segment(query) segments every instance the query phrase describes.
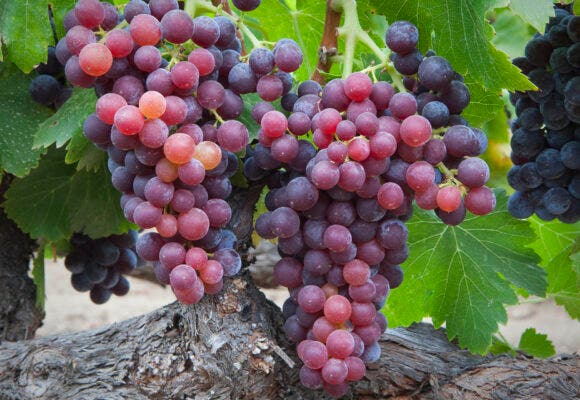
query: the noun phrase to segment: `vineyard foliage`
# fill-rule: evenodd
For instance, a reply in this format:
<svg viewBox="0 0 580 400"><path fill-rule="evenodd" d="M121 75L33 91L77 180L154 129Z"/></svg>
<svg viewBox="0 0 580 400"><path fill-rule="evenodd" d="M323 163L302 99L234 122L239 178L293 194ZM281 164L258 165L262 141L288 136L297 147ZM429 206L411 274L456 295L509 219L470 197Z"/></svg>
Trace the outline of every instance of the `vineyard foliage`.
<svg viewBox="0 0 580 400"><path fill-rule="evenodd" d="M458 339L460 345L478 353L507 348L495 335L499 325L507 322L506 307L531 296L553 299L575 319L580 319L580 257L578 253L580 226L531 219L518 221L507 213L507 194L510 190L504 177L509 166L509 120L513 112L507 100L507 91L533 90L534 86L509 60L521 55L526 42L555 14L550 0L362 0L351 4L353 13L344 17L344 27L356 21L374 42L373 46L357 45L354 50L345 48L345 43L357 30L339 29L338 55L329 72L322 73L326 80L343 75L344 71L362 69L377 62L377 48L386 51L384 33L390 21L408 20L420 27L420 51L432 49L450 61L454 69L463 75L471 93L471 102L464 115L472 125L484 129L491 143L484 157L490 165L498 203L495 211L484 217L469 216L461 226L453 227L441 223L432 212L416 209L413 218L408 222L410 257L404 265L405 281L398 290L393 291L384 310L391 327L410 324L430 316L435 326L446 324L449 339ZM50 248L57 248L77 231L95 238L125 232L131 228L118 205L120 194L112 187L105 154L83 136L82 125L87 115L93 112L97 98L93 89L74 88L72 97L57 112L33 102L28 93L28 85L35 75L34 68L47 59L47 48L64 35L63 18L74 5L74 0L30 0L25 2L0 0L0 99L0 167L4 173L15 175L2 205L6 213L24 231ZM263 0L262 6L252 12L241 14L244 22L258 39L274 42L283 37L293 38L301 47L305 56L302 66L294 75L297 83L310 78L317 66L326 10L325 2L300 0ZM555 350L542 333L529 328L521 338L520 349L533 355L550 356ZM258 96L245 95L245 112L240 119L250 130L250 140L256 139L258 127L248 115ZM43 299L43 262L35 262L39 298ZM191 13L200 12L200 0L185 0L184 9ZM113 5L121 7L127 1L113 0ZM50 25L49 10L53 17L55 31ZM240 185L248 185L241 177L236 182ZM246 39L246 52L253 44ZM387 74L380 73L377 77L389 79Z"/></svg>

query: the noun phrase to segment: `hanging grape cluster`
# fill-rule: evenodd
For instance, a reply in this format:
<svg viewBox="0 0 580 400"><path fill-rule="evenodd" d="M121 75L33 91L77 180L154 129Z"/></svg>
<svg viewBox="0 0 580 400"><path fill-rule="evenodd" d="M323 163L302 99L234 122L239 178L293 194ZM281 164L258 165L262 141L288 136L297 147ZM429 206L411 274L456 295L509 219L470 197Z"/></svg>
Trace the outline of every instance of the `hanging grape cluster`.
<svg viewBox="0 0 580 400"><path fill-rule="evenodd" d="M277 239L281 259L273 268L276 282L288 288L291 297L284 304L286 337L297 344L298 355L304 364L300 372L301 383L312 389L324 388L329 394L339 397L348 392L348 382L361 380L365 373L365 363L376 361L380 355L379 339L388 324L380 310L384 305L390 290L399 286L403 278L402 264L409 255L407 243L408 231L404 222L412 216L412 200L421 208L435 211L443 222L455 226L464 220L467 211L477 215L489 214L495 206L495 195L485 184L489 178L489 167L478 156L486 150L487 138L481 130L469 127L460 114L469 104L469 91L447 60L432 53L423 56L417 48L418 29L409 22L399 21L391 25L386 35L386 44L393 52L393 65L403 77L407 90L398 92L388 82L372 81L366 73L356 72L343 79L332 80L323 88L313 80L300 83L297 93L284 94L281 105L291 114L287 116L266 102L255 104L252 115L261 126L257 144L244 162L244 171L249 180L267 179L270 190L265 199L267 210L256 221L256 232L265 239ZM312 143L307 138L311 133Z"/></svg>
<svg viewBox="0 0 580 400"><path fill-rule="evenodd" d="M64 66L66 79L75 86L95 88L98 98L95 112L85 119L83 130L86 137L109 154L108 164L113 186L122 192L121 206L127 219L150 231L141 235L136 245L137 252L144 260L154 262L156 275L161 282L170 284L177 298L187 304L197 303L205 293L216 294L223 285L223 277L238 274L242 261L235 250L237 238L227 227L231 217L231 208L226 201L232 190L230 179L238 170L238 159L234 153L245 149L249 139L248 129L236 119L243 111L242 94L257 92L270 101L290 90L292 82L291 72L298 68L303 54L293 41L280 41L273 50L255 49L249 63L240 61L241 46L233 16L226 14L213 18L202 16L193 19L173 0L129 1L121 17L114 6L97 0L79 0L65 19L66 36L59 41L55 50L56 57ZM259 1L234 2L244 12L256 8ZM261 55L266 50L270 59Z"/></svg>
<svg viewBox="0 0 580 400"><path fill-rule="evenodd" d="M70 240L71 250L64 259L65 266L71 273L71 283L74 289L80 292L90 292L90 300L97 304L103 304L109 300L112 294L119 296L123 296L127 294L130 288L129 281L123 276L131 273L138 265L140 261L135 252L135 246L138 235L136 231L131 230L127 233L98 239L92 239L80 233L74 233Z"/></svg>
<svg viewBox="0 0 580 400"><path fill-rule="evenodd" d="M514 93L509 97L518 116L512 123L511 158L514 164L507 176L508 182L517 191L509 198L508 211L516 218L527 218L534 214L546 221L557 219L565 223L574 223L580 220L580 78L580 17L572 15L567 9L555 8L555 17L550 19L543 35L538 34L526 45L525 56L512 61L540 90Z"/></svg>
<svg viewBox="0 0 580 400"><path fill-rule="evenodd" d="M47 52L47 62L42 64L35 68L36 75L32 80L29 87L29 93L32 99L38 103L58 110L72 95L72 89L65 84L64 73L64 69L56 57L54 46L49 46Z"/></svg>

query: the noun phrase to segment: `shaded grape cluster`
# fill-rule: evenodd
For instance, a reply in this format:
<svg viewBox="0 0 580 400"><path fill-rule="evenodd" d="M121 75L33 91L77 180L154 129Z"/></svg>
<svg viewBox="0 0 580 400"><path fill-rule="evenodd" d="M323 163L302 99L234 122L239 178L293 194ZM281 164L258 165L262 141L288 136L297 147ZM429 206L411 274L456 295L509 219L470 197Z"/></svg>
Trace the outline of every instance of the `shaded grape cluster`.
<svg viewBox="0 0 580 400"><path fill-rule="evenodd" d="M514 59L513 63L538 87L537 91L511 93L510 99L515 108L517 117L512 123L511 158L514 165L510 170L507 177L509 184L517 191L509 198L508 209L515 218L527 218L534 214L546 221L557 219L565 223L576 223L580 217L580 18L561 8L555 8L555 17L550 19L543 35L538 34L526 45L525 56Z"/></svg>
<svg viewBox="0 0 580 400"><path fill-rule="evenodd" d="M97 304L104 304L110 299L111 295L123 296L127 294L130 288L129 281L123 276L131 273L138 265L140 261L135 252L135 246L138 235L136 231L131 230L127 233L98 239L92 239L80 233L75 233L70 240L71 250L64 260L65 267L71 272L71 284L76 291L83 292L89 292L91 301Z"/></svg>
<svg viewBox="0 0 580 400"><path fill-rule="evenodd" d="M32 80L29 87L29 93L33 100L40 104L58 109L69 99L72 94L72 89L65 84L64 73L64 69L57 58L54 46L49 46L47 52L47 62L42 64L35 68L36 75Z"/></svg>
<svg viewBox="0 0 580 400"><path fill-rule="evenodd" d="M233 276L241 270L241 260L235 249L238 240L228 226L233 212L226 200L232 192L231 178L239 168L236 153L244 149L249 141L248 128L237 120L244 108L242 95L256 92L271 101L289 91L292 85L292 73L302 62L302 53L294 41L280 40L273 49L257 48L242 63L240 42L234 16L223 13L215 17L199 16L194 19L180 8L177 0L132 0L126 5L122 17L111 4L94 0L79 0L63 21L68 34L56 45L56 56L64 66L67 80L75 86L94 87L98 97L96 111L85 119L83 130L86 137L108 153L112 184L122 193L121 206L127 219L143 228L152 230L140 236L136 248L140 258L154 262L156 275L161 282L170 284L178 300L188 304L197 303L205 293L215 294L223 287L223 276ZM244 12L254 9L260 1L237 1L233 4Z"/></svg>
<svg viewBox="0 0 580 400"><path fill-rule="evenodd" d="M407 91L397 92L389 82L372 81L366 73L356 72L343 79L333 79L324 87L313 81L302 82L297 89L282 96L281 105L290 115L278 111L267 101L256 103L251 114L260 127L257 145L248 151L243 171L249 180L265 180L270 189L265 198L267 212L259 216L255 225L256 232L265 239L277 239L280 261L274 266L274 280L289 289L290 297L284 304L285 333L297 346L298 356L304 364L300 372L301 383L311 389L322 388L333 396L340 397L348 391L348 383L364 378L367 364L378 360L381 350L377 342L387 326L386 317L378 311L383 307L390 291L401 284L403 277L401 265L409 256L406 221L411 217L413 200L421 208L435 211L443 222L455 226L463 221L467 211L477 215L489 214L495 206L495 195L485 184L489 178L489 167L478 156L486 150L487 138L481 130L469 127L460 114L469 103L469 91L447 60L434 54L422 55L417 49L418 29L409 22L399 21L390 26L385 41L393 53L394 67L403 75Z"/></svg>

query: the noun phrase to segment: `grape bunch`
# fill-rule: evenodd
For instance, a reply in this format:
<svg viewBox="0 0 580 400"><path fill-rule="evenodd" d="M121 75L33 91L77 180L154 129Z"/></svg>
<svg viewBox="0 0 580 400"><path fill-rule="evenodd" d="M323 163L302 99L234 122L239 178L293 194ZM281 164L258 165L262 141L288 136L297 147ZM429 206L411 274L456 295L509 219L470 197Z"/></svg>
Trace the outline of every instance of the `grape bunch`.
<svg viewBox="0 0 580 400"><path fill-rule="evenodd" d="M315 81L301 82L296 93L289 92L281 98L282 107L291 113L288 117L266 101L254 105L252 116L261 127L256 146L249 151L244 163L244 173L249 180L265 179L270 189L264 200L268 211L259 216L255 225L256 232L265 239L277 239L281 259L274 267L274 280L290 291L283 308L286 335L297 347L298 356L304 364L300 372L301 383L308 388L322 388L333 396L340 397L348 391L348 382L363 379L367 364L380 358L379 338L387 326L386 318L378 311L383 307L390 291L402 284L403 272L400 266L409 256L406 221L412 216L412 200L422 209L433 210L443 222L455 226L464 220L467 211L477 215L486 215L495 207L495 195L485 184L489 178L489 167L478 156L486 150L487 138L481 130L470 127L460 115L469 102L469 90L444 58L429 54L424 57L417 48L418 29L409 22L399 21L391 25L386 35L386 44L393 52L393 65L404 78L406 91L396 92L391 84L382 81L372 82L366 73L356 72L344 79L333 79L323 88Z"/></svg>
<svg viewBox="0 0 580 400"><path fill-rule="evenodd" d="M511 94L510 99L515 108L517 117L512 123L511 158L514 165L510 170L507 177L509 184L517 191L509 198L508 209L515 218L527 218L535 213L540 219L548 221L556 218L565 223L574 223L580 220L580 32L580 18L561 8L555 8L555 17L550 19L543 35L538 34L526 45L525 56L514 59L513 63L538 87L538 91L517 92Z"/></svg>
<svg viewBox="0 0 580 400"><path fill-rule="evenodd" d="M56 57L54 46L49 46L47 53L47 63L41 63L35 70L37 74L32 80L29 87L29 93L33 100L40 104L58 109L69 99L72 94L72 89L66 86L64 80L64 69Z"/></svg>
<svg viewBox="0 0 580 400"><path fill-rule="evenodd" d="M65 266L71 273L71 283L74 289L80 292L90 291L90 300L97 304L103 304L109 300L112 294L123 296L128 293L130 286L129 282L123 275L129 274L138 266L139 260L135 252L135 246L138 235L136 231L131 230L126 234L115 235L94 240L80 233L75 233L70 240L71 250L64 260Z"/></svg>
<svg viewBox="0 0 580 400"><path fill-rule="evenodd" d="M177 0L132 0L125 6L123 18L111 4L94 0L79 0L65 18L66 36L58 42L55 50L58 60L64 65L67 80L75 86L94 87L98 97L95 112L86 118L83 128L86 137L109 154L108 165L113 186L122 192L121 206L127 219L143 229L152 230L140 236L135 249L140 257L153 262L159 281L170 284L178 300L187 304L197 303L205 293L215 294L223 287L223 276L233 276L241 270L241 258L235 250L237 239L228 226L232 213L226 200L232 191L231 178L239 168L236 153L246 148L249 140L248 129L236 119L244 109L242 95L255 92L272 101L290 90L292 83L291 73L298 68L302 60L302 53L294 41L282 40L272 49L256 47L243 63L240 53L243 46L237 36L236 16L223 13L213 18L206 16L192 17L180 9ZM233 4L243 11L254 9L261 1L237 1Z"/></svg>

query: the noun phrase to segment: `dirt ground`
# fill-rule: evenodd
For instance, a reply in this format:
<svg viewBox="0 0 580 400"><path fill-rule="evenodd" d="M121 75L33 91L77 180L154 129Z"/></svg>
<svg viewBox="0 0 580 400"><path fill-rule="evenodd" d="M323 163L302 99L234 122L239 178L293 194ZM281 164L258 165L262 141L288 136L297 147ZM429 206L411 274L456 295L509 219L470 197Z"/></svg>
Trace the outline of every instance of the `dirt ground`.
<svg viewBox="0 0 580 400"><path fill-rule="evenodd" d="M46 261L46 285L47 289L46 316L43 326L36 333L41 336L91 329L152 311L175 300L171 290L152 283L137 279L131 279L131 289L128 295L123 297L112 296L105 305L96 305L91 302L87 293L78 293L70 286L70 274L60 262ZM508 308L509 321L507 325L500 328L503 335L513 344L517 343L522 332L529 327L535 327L537 331L547 334L554 344L558 353L580 352L580 322L572 320L563 309L550 301L534 304L523 304ZM264 289L265 294L280 307L286 297L286 289Z"/></svg>

